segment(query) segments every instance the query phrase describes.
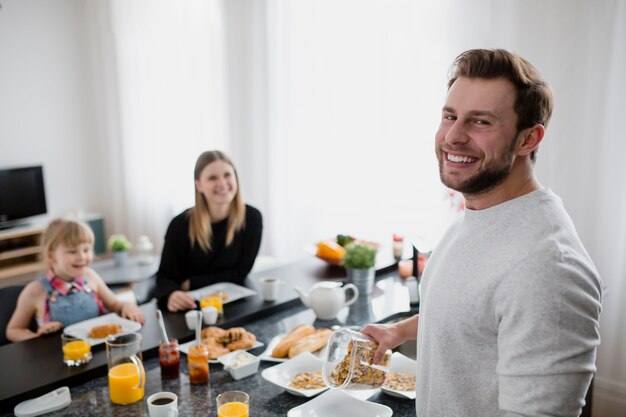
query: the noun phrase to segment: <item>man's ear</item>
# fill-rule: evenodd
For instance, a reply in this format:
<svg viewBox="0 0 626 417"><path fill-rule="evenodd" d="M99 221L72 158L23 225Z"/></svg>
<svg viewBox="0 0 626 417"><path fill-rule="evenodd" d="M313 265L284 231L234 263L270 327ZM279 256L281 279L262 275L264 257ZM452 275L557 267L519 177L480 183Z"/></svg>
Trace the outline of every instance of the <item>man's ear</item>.
<svg viewBox="0 0 626 417"><path fill-rule="evenodd" d="M517 153L522 156L529 155L533 151L537 149L544 136L545 132L545 127L541 124L536 124L529 128L523 130L519 133L522 137Z"/></svg>

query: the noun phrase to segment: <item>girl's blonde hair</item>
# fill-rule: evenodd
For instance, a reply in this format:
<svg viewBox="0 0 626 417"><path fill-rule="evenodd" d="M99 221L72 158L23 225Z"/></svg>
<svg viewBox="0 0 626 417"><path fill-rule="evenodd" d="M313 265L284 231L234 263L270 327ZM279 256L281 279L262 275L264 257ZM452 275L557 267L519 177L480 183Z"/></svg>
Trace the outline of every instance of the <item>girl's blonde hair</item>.
<svg viewBox="0 0 626 417"><path fill-rule="evenodd" d="M83 243L93 244L95 240L93 232L89 226L83 222L75 220L60 219L56 219L49 224L43 237L43 252L46 263L49 263L49 254L53 252L58 246L62 244L66 246L77 246Z"/></svg>
<svg viewBox="0 0 626 417"><path fill-rule="evenodd" d="M229 164L233 169L237 183L237 192L230 206L227 228L226 241L226 247L231 244L235 233L245 226L245 205L243 199L237 171L232 161L223 152L216 150L203 152L197 159L194 171L194 180L199 180L202 170L211 163L220 160ZM189 214L190 219L189 224L189 236L192 246L197 242L204 252L209 252L211 249L211 241L212 235L211 220L208 206L203 195L196 190L195 193L195 206L190 209Z"/></svg>

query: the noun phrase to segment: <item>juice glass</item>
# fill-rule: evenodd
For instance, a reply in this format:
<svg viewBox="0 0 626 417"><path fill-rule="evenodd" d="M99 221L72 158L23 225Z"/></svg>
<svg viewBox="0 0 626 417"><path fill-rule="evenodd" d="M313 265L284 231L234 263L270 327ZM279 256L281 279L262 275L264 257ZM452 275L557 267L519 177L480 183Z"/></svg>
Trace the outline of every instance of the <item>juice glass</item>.
<svg viewBox="0 0 626 417"><path fill-rule="evenodd" d="M176 338L170 338L168 344L161 342L159 346L159 354L161 373L161 379L174 379L179 377L180 359L180 354L178 342Z"/></svg>
<svg viewBox="0 0 626 417"><path fill-rule="evenodd" d="M208 306L212 306L216 308L218 312L219 316L223 314L223 301L221 297L219 296L212 295L212 296L203 297L200 302L200 307L201 309Z"/></svg>
<svg viewBox="0 0 626 417"><path fill-rule="evenodd" d="M106 341L106 347L108 367L108 380L111 402L118 404L130 404L139 401L144 397L145 383L145 372L141 358L141 335L138 333L127 333L108 337Z"/></svg>
<svg viewBox="0 0 626 417"><path fill-rule="evenodd" d="M249 397L247 393L240 391L227 391L218 395L216 399L218 417L249 417Z"/></svg>
<svg viewBox="0 0 626 417"><path fill-rule="evenodd" d="M204 384L209 382L209 369L208 360L209 356L208 347L201 343L200 344L192 345L189 349L187 357L190 384Z"/></svg>
<svg viewBox="0 0 626 417"><path fill-rule="evenodd" d="M87 338L80 338L64 334L61 335L62 340L63 362L69 366L79 366L90 362L92 358L91 346Z"/></svg>

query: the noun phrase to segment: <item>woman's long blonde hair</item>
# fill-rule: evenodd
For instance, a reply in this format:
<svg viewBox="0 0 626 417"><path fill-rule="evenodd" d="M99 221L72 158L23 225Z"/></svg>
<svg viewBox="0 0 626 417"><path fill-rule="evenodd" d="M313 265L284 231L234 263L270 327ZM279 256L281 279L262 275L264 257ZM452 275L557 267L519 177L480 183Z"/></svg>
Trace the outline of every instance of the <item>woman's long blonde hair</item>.
<svg viewBox="0 0 626 417"><path fill-rule="evenodd" d="M230 206L227 229L226 240L226 247L232 243L235 233L244 227L245 223L245 206L242 195L239 179L236 168L230 158L222 152L217 150L203 152L197 159L194 171L194 180L199 180L202 171L206 166L215 161L220 160L229 164L233 169L237 183L237 192ZM190 219L189 224L189 236L192 248L196 242L197 242L204 252L209 252L211 249L212 230L211 225L211 219L207 203L203 195L196 190L195 193L195 206L190 209L189 214Z"/></svg>

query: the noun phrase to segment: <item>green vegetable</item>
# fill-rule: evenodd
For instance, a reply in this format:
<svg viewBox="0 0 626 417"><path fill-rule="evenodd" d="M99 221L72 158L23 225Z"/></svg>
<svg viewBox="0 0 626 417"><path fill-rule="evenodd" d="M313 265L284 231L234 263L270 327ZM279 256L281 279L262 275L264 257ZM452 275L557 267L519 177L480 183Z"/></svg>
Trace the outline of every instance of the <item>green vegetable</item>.
<svg viewBox="0 0 626 417"><path fill-rule="evenodd" d="M350 243L346 248L346 253L344 256L344 267L348 269L366 269L374 267L377 250L369 246L357 243Z"/></svg>
<svg viewBox="0 0 626 417"><path fill-rule="evenodd" d="M355 238L351 236L350 235L338 234L336 238L337 243L341 246L344 247L355 240Z"/></svg>

